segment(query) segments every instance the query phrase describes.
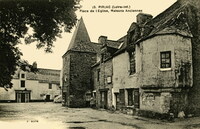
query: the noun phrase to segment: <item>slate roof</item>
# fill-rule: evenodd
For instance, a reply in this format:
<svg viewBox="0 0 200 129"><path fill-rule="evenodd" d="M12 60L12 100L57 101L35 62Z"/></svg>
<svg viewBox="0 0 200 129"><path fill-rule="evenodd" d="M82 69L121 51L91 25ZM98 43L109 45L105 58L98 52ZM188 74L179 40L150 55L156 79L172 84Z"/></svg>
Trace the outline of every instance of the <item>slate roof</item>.
<svg viewBox="0 0 200 129"><path fill-rule="evenodd" d="M102 44L100 43L95 43L91 42L90 44L93 49L95 52L95 53L99 53L101 50Z"/></svg>
<svg viewBox="0 0 200 129"><path fill-rule="evenodd" d="M185 4L180 4L179 2L175 2L174 4L167 9L151 20L145 24L145 29L142 36L141 36L137 42L141 41L153 36L157 35L168 34L177 34L188 37L192 37L192 35L188 24L186 18L185 10L187 7L187 5Z"/></svg>
<svg viewBox="0 0 200 129"><path fill-rule="evenodd" d="M79 46L80 47L83 46L79 44L82 44L86 42L91 42L90 39L89 35L86 28L82 17L81 17L79 21L78 22L77 26L74 32L68 48L68 50L76 50L76 49L80 50Z"/></svg>
<svg viewBox="0 0 200 129"><path fill-rule="evenodd" d="M119 49L119 47L121 44L121 42L120 41L108 40L107 39L106 44L107 46L112 48Z"/></svg>
<svg viewBox="0 0 200 129"><path fill-rule="evenodd" d="M41 83L49 83L60 84L60 70L47 69L39 68L38 67L38 72L35 73L31 72L26 72L26 79L29 80L37 80ZM21 70L19 69L18 69L13 77L15 79L19 79L19 75Z"/></svg>
<svg viewBox="0 0 200 129"><path fill-rule="evenodd" d="M124 42L125 39L126 41L127 35L124 36L117 40L117 41L122 42Z"/></svg>
<svg viewBox="0 0 200 129"><path fill-rule="evenodd" d="M80 18L82 19L80 19L74 32L71 40L67 51L63 56L67 54L70 51L85 52L98 53L100 50L100 48L102 44L98 43L94 43L90 41L90 38L86 28L82 17Z"/></svg>
<svg viewBox="0 0 200 129"><path fill-rule="evenodd" d="M98 43L89 42L85 42L83 43L79 43L74 46L72 46L74 47L67 51L73 51L86 52L90 52L97 53L99 51L102 44Z"/></svg>

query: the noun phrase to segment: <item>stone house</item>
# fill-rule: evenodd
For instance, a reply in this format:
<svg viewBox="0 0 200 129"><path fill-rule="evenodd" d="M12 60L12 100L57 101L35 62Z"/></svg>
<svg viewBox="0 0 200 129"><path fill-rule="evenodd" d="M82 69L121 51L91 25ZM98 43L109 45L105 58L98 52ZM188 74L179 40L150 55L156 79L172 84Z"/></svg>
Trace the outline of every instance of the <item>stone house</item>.
<svg viewBox="0 0 200 129"><path fill-rule="evenodd" d="M139 109L138 113L143 115L148 114L152 116L152 113L165 114L173 113L177 117L180 112L185 112L186 115L190 113L198 113L200 110L200 105L199 101L200 97L200 75L199 70L200 58L199 54L200 46L199 44L200 40L199 32L200 19L199 21L200 13L200 2L197 0L178 0L174 4L154 18L150 15L141 13L137 15L137 21L132 23L125 36L116 41L108 40L106 36L100 36L99 40L99 44L95 43L91 43L86 29L82 20L80 20L71 42L68 50L63 57L63 94L65 99L66 105L70 105L70 102L85 104L85 97L86 93L95 93L97 107L111 109L109 108L123 109L125 107L135 109ZM79 31L77 30L84 30L80 32L82 36L76 36ZM73 70L74 66L78 71ZM72 54L79 55L76 57ZM83 65L80 66L80 61ZM87 63L83 61L88 60ZM80 71L83 69L87 71Z"/></svg>
<svg viewBox="0 0 200 129"><path fill-rule="evenodd" d="M64 106L73 107L84 107L89 106L90 100L92 93L93 89L92 84L92 75L91 66L96 63L99 58L98 53L100 50L101 44L91 42L86 28L82 18L81 18L78 23L74 33L67 51L63 56L63 65L61 79L62 77L62 88L63 86L62 93L64 102L63 103Z"/></svg>
<svg viewBox="0 0 200 129"><path fill-rule="evenodd" d="M127 43L127 37L126 35L126 40L124 40L123 45L113 56L112 63L113 61L113 94L112 92L113 98L113 106L117 109L122 109L126 107L132 107L139 108L139 81L138 72L135 72L140 68L138 64L139 62L136 63L136 59L138 62L139 56L138 52L137 55L135 52L127 51L127 47L125 47Z"/></svg>
<svg viewBox="0 0 200 129"><path fill-rule="evenodd" d="M118 50L119 50L120 45L122 45L122 41L118 41L108 40L106 36L100 36L98 40L99 43L102 44L100 55L101 59L97 63L92 66L93 76L93 84L95 88L96 94L96 104L98 108L100 108L111 109L113 104L112 105L113 100L112 96L113 82L112 78L113 74L113 68L112 59L112 55Z"/></svg>
<svg viewBox="0 0 200 129"><path fill-rule="evenodd" d="M112 93L112 106L121 108L131 106L134 108L139 108L141 114L146 111L150 112L154 112L162 114L167 114L172 113L176 116L183 111L187 114L193 111L198 111L199 107L199 74L198 69L200 60L198 55L199 51L199 30L199 1L191 1L179 0L163 12L154 18L150 15L141 13L137 15L137 22L133 22L124 38L123 43L116 52L110 55L109 61L112 60L112 86L110 86ZM98 67L96 72L98 75Z"/></svg>
<svg viewBox="0 0 200 129"><path fill-rule="evenodd" d="M182 1L177 1L173 5L163 12L154 18L150 20L146 21L146 23L141 25L139 22L140 34L141 34L138 38L130 47L135 47L136 52L139 51L140 58L138 62L139 62L140 68L139 72L140 98L140 110L145 110L159 113L163 114L168 113L172 113L177 117L179 112L184 111L186 114L188 111L190 101L189 96L191 92L192 87L194 87L193 82L193 67L195 67L193 62L194 52L192 49L194 47L192 42L193 38L191 27L188 22L189 14L190 3L186 3ZM137 65L137 59L136 62Z"/></svg>
<svg viewBox="0 0 200 129"><path fill-rule="evenodd" d="M14 75L12 80L13 86L11 89L8 89L6 90L2 88L0 88L0 102L36 102L53 101L53 99L57 96L61 94L61 90L59 78L60 74L60 70L38 68L38 70L36 73L24 71L20 69L17 70Z"/></svg>

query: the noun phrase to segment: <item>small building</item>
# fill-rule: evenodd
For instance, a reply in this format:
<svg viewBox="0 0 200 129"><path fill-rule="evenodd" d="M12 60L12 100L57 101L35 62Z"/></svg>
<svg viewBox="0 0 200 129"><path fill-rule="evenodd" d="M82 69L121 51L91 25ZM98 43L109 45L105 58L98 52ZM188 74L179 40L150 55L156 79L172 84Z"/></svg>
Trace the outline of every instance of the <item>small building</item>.
<svg viewBox="0 0 200 129"><path fill-rule="evenodd" d="M17 70L14 75L12 80L13 86L12 88L6 90L2 88L0 88L0 102L20 102L18 103L25 102L40 102L47 101L45 102L52 101L57 96L61 94L61 89L59 80L60 74L60 70L38 68L38 71L34 73L32 72L24 71L20 69Z"/></svg>

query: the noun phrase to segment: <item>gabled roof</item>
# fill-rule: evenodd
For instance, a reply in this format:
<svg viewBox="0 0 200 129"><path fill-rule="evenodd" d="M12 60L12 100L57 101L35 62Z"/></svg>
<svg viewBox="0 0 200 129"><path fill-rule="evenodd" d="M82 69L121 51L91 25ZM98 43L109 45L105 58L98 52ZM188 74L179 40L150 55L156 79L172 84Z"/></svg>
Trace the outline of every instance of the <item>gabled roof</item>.
<svg viewBox="0 0 200 129"><path fill-rule="evenodd" d="M50 83L59 84L60 82L60 70L48 69L38 68L38 72L35 73L31 72L26 72L26 79L29 80L36 80L42 83ZM19 75L21 70L19 69L14 73L16 74L12 77L15 79L19 79Z"/></svg>
<svg viewBox="0 0 200 129"><path fill-rule="evenodd" d="M78 50L76 49L80 50L79 46L80 47L81 47L83 43L88 42L90 42L90 38L86 28L82 17L81 17L79 21L78 22L77 26L75 30L69 45L68 50Z"/></svg>
<svg viewBox="0 0 200 129"><path fill-rule="evenodd" d="M187 37L192 37L192 35L188 24L186 19L185 9L187 8L187 4L180 4L179 2L175 2L174 4L167 9L151 20L147 23L145 25L146 28L145 29L142 36L140 38L137 42L139 42L148 38L156 35L171 34L178 34Z"/></svg>

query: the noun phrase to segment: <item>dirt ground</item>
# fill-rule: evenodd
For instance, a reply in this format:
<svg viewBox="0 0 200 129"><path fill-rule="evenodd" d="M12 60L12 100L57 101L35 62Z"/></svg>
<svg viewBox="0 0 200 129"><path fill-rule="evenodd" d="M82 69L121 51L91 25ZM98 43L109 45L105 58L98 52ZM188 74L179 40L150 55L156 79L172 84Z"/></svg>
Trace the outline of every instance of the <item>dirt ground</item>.
<svg viewBox="0 0 200 129"><path fill-rule="evenodd" d="M198 117L183 119L178 119L174 122L170 122L151 119L123 114L121 113L112 113L108 111L104 110L99 110L88 108L70 108L62 107L61 104L51 103L46 103L43 102L39 103L0 103L0 129L16 129L20 128L20 129L24 128L31 129L85 129L196 129L200 128L200 118Z"/></svg>

